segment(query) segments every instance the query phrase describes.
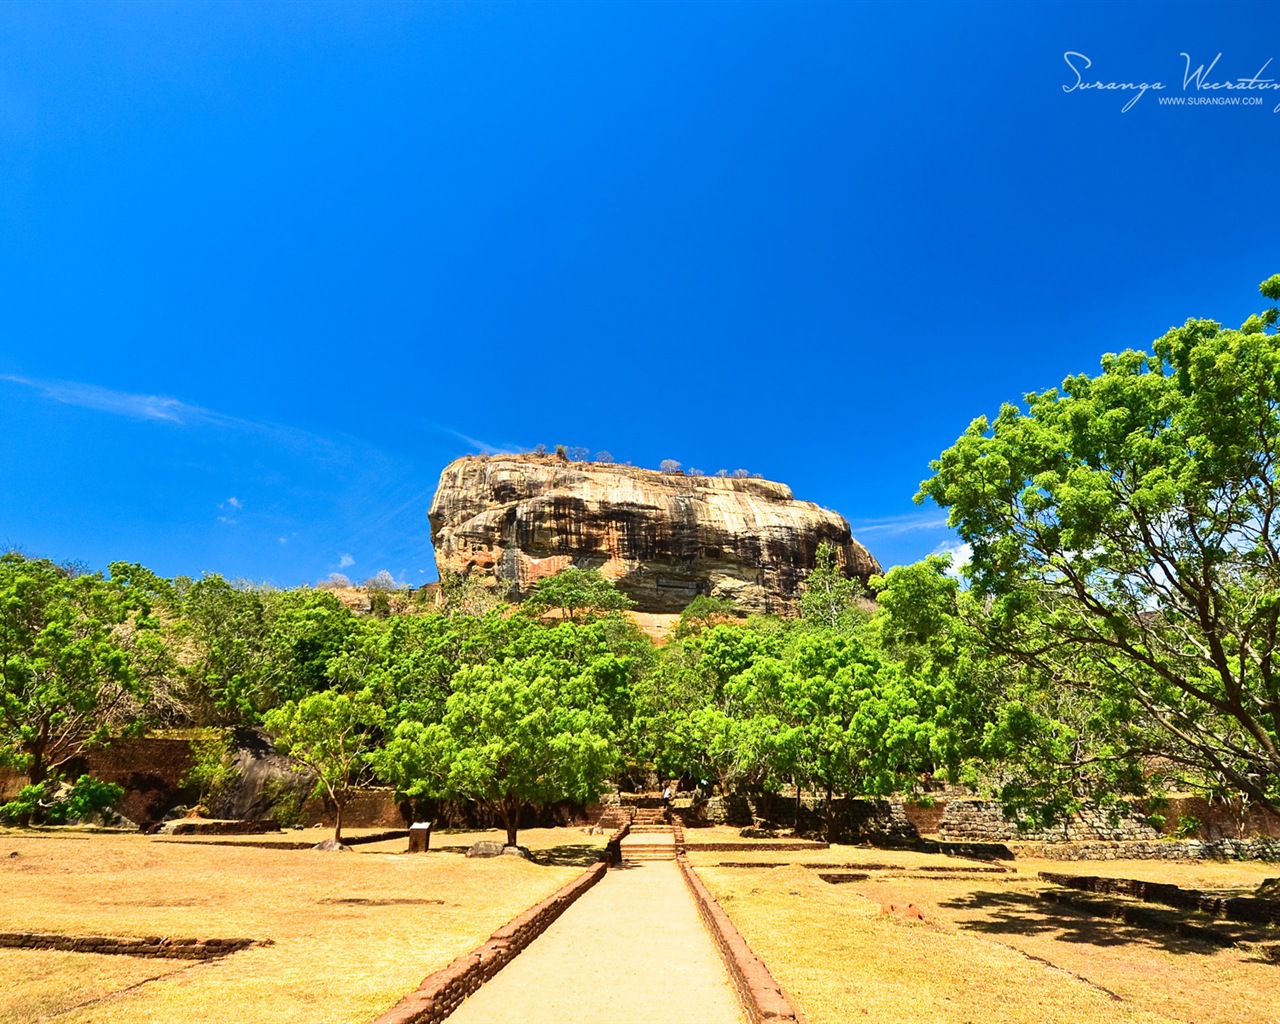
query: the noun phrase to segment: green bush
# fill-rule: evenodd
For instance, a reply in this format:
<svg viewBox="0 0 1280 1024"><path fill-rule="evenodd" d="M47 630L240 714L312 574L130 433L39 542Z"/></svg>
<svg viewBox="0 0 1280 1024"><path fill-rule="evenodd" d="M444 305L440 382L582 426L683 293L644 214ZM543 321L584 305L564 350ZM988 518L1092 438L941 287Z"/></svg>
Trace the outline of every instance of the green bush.
<svg viewBox="0 0 1280 1024"><path fill-rule="evenodd" d="M271 818L273 816L281 828L289 828L303 824L303 806L306 794L292 780L284 778L273 778L266 783L264 790L270 801Z"/></svg>
<svg viewBox="0 0 1280 1024"><path fill-rule="evenodd" d="M234 747L229 736L219 735L192 745L194 761L182 778L181 785L197 788L199 794L198 803L207 807L226 793L238 778L240 773L234 762Z"/></svg>
<svg viewBox="0 0 1280 1024"><path fill-rule="evenodd" d="M1177 838L1186 839L1194 838L1199 834L1201 827L1201 823L1199 819L1192 815L1179 815L1176 831Z"/></svg>
<svg viewBox="0 0 1280 1024"><path fill-rule="evenodd" d="M61 777L50 778L41 784L29 785L23 788L16 799L0 806L0 820L8 824L38 822L49 824L63 824L69 820L81 821L96 816L105 816L124 795L124 788L117 784L105 782L89 775L83 775L70 787L64 790Z"/></svg>

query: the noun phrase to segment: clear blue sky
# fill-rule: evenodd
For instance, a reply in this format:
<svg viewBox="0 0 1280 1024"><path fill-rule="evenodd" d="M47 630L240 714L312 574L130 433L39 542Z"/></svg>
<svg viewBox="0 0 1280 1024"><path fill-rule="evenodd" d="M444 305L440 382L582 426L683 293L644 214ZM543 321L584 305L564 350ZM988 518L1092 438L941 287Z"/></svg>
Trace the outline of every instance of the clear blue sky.
<svg viewBox="0 0 1280 1024"><path fill-rule="evenodd" d="M1272 200L1280 151L1280 90L1184 90L1187 51L1204 84L1280 77L1280 4L487 4L0 4L0 543L57 559L139 561L166 575L211 571L286 585L386 569L411 584L435 578L425 512L442 466L465 452L568 443L651 467L668 458L708 471L746 467L842 514L885 565L911 561L952 542L939 510L911 504L929 462L978 415L1098 365L1102 352L1143 344L1192 315L1238 324L1262 304L1255 285L1280 269ZM1074 82L1162 83L1123 112L1134 91L1071 89ZM1248 105L1161 105L1176 96L1247 98Z"/></svg>

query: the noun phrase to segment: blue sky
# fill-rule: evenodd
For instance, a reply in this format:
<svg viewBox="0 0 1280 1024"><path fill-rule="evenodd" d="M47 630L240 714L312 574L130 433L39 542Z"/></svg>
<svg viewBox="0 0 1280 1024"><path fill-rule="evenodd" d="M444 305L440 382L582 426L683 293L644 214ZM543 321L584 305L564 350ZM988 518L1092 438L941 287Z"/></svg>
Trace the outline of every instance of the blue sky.
<svg viewBox="0 0 1280 1024"><path fill-rule="evenodd" d="M796 495L840 511L885 565L911 561L952 542L941 511L911 503L930 462L978 415L1098 365L1101 353L1143 344L1193 315L1237 324L1262 305L1255 286L1280 268L1269 203L1280 140L1280 48L1280 6L1263 4L387 4L5 3L0 18L0 543L57 559L139 561L166 575L210 571L285 585L386 569L411 584L435 578L425 512L442 466L466 452L566 443L651 467L668 458L708 471L742 468L790 483ZM1069 86L1160 82L1143 93ZM1175 97L1245 99L1237 105L1160 103ZM1256 79L1253 90L1207 88Z"/></svg>

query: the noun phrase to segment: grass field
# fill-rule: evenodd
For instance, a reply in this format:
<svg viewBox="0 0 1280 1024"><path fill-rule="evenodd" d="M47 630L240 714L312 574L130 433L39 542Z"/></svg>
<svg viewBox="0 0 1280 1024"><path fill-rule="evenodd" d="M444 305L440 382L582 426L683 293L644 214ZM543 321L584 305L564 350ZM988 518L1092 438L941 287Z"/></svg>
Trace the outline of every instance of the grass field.
<svg viewBox="0 0 1280 1024"><path fill-rule="evenodd" d="M495 929L569 880L597 858L604 839L572 829L522 831L520 838L543 862L537 864L510 857L468 860L458 852L476 838L500 838L496 832L434 836L431 854L407 856L403 839L338 853L248 847L228 839L217 844L127 835L24 834L0 831L0 931L47 931L73 935L247 937L273 941L209 963L56 952L0 950L0 1022L54 1021L76 1024L136 1024L180 1021L207 1024L293 1024L304 1021L363 1024L417 986L424 976L482 942Z"/></svg>
<svg viewBox="0 0 1280 1024"><path fill-rule="evenodd" d="M1081 914L1037 900L1039 870L1148 879L1234 894L1250 893L1264 878L1280 874L1277 865L1127 861L1073 863L1023 860L999 863L1013 872L927 872L924 868L982 868L983 864L937 855L834 846L825 851L691 852L690 859L750 943L814 1024L843 1024L864 1019L910 1024L927 1022L1001 1024L1148 1022L1195 1022L1199 1024L1280 1024L1280 968L1245 948L1220 949L1165 933ZM867 880L840 884L824 882L805 863L847 863L871 876ZM924 925L882 914L882 903L914 903L924 912ZM1280 941L1280 928L1240 929L1241 939L1263 942ZM720 862L784 861L785 867L719 867ZM713 839L710 832L689 833L690 842Z"/></svg>

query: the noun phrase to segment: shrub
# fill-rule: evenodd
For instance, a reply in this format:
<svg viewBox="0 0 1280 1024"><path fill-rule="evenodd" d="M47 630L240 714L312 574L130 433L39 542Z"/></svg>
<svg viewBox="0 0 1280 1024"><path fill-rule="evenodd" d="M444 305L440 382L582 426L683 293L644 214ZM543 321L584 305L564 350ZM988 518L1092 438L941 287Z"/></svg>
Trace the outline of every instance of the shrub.
<svg viewBox="0 0 1280 1024"><path fill-rule="evenodd" d="M229 736L223 735L193 745L194 762L181 779L181 785L197 788L199 794L198 803L208 807L222 797L232 786L240 773L234 762L234 747Z"/></svg>
<svg viewBox="0 0 1280 1024"><path fill-rule="evenodd" d="M16 799L0 806L0 822L26 825L34 817L50 824L65 824L68 820L80 821L95 817L107 818L113 806L125 795L123 787L84 774L69 788L60 777L48 778L44 783L24 786Z"/></svg>

